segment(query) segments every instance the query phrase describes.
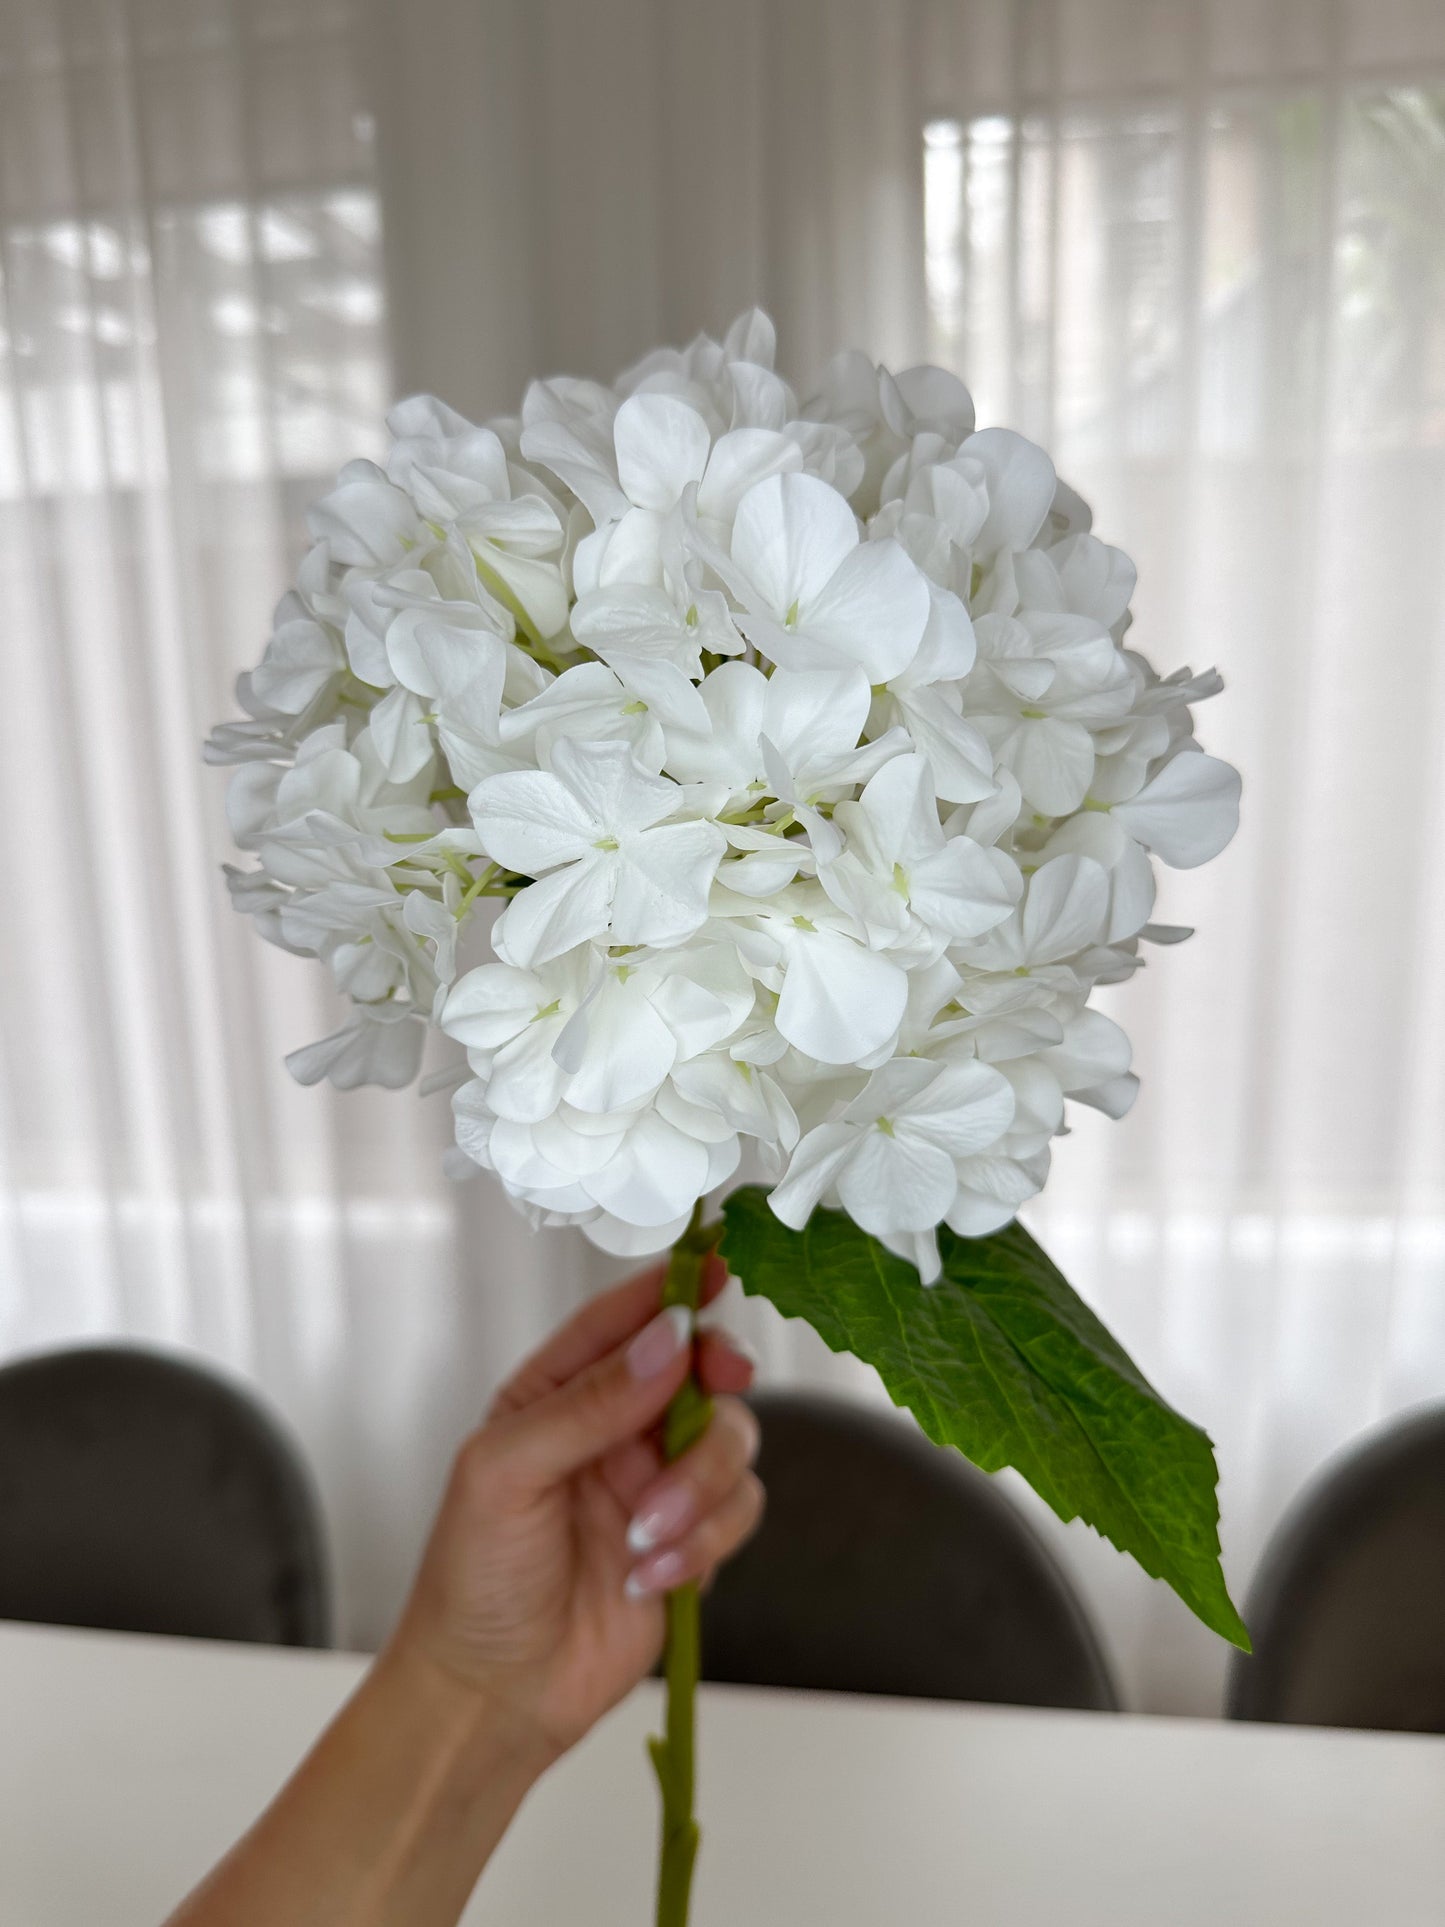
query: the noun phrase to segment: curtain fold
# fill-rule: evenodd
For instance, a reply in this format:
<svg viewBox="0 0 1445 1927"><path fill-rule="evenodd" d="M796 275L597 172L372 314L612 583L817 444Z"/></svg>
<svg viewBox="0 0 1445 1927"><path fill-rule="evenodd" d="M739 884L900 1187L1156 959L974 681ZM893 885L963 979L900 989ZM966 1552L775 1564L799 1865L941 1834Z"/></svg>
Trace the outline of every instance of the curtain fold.
<svg viewBox="0 0 1445 1927"><path fill-rule="evenodd" d="M1440 829L1444 596L1428 555L1445 500L1440 274L1445 263L1445 15L1421 5L1029 3L1012 9L934 8L925 222L930 354L973 372L982 412L1039 437L1096 508L1096 529L1139 561L1138 636L1160 666L1219 663L1228 689L1200 718L1207 742L1245 770L1244 824L1234 847L1202 876L1167 877L1159 913L1200 933L1114 999L1145 1081L1136 1112L1117 1130L1082 1120L1032 1221L1067 1269L1180 1406L1208 1423L1220 1446L1226 1558L1243 1581L1281 1510L1322 1459L1366 1425L1445 1388L1445 1164L1442 1160L1438 894L1427 881ZM1161 1593L1089 1554L1087 1571L1143 1704L1208 1704L1222 1657Z"/></svg>
<svg viewBox="0 0 1445 1927"><path fill-rule="evenodd" d="M301 543L301 509L343 459L376 451L389 395L428 387L475 414L512 410L532 375L602 374L762 300L802 383L842 344L956 366L991 419L1039 437L1140 568L1137 636L1161 666L1220 664L1229 690L1200 716L1208 744L1245 769L1245 827L1219 865L1167 880L1160 913L1200 932L1115 995L1145 1086L1128 1121L1082 1118L1030 1223L1144 1367L1219 1442L1228 1568L1240 1588L1282 1507L1329 1451L1386 1413L1445 1392L1445 909L1431 861L1445 824L1445 605L1436 553L1445 497L1445 15L1427 0L409 0L13 0L0 19L0 598L9 722L0 785L10 884L0 956L0 1352L108 1332L190 1347L253 1379L295 1424L320 1475L338 1554L346 1638L369 1644L388 1626L450 1450L500 1373L605 1269L566 1234L534 1238L484 1181L454 1189L439 1174L446 1100L294 1088L279 1060L332 1025L318 970L260 945L226 902L223 785L196 747L258 645ZM1044 1522L1098 1609L1132 1704L1195 1711L1217 1706L1223 1655L1172 1600L1081 1529ZM752 1304L738 1311L773 1377L825 1378L877 1397L872 1380Z"/></svg>

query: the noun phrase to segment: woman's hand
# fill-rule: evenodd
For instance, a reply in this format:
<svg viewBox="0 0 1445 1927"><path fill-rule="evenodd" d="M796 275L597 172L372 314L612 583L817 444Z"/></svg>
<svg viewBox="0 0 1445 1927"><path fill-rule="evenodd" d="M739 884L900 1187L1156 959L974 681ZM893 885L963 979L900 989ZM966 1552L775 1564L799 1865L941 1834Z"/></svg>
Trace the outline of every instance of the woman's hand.
<svg viewBox="0 0 1445 1927"><path fill-rule="evenodd" d="M648 1671L663 1645L663 1590L706 1575L754 1529L762 1509L762 1490L749 1468L757 1442L755 1420L735 1396L751 1380L751 1364L717 1334L694 1339L685 1313L659 1314L664 1266L591 1302L500 1392L487 1422L461 1448L410 1599L393 1639L264 1815L172 1917L170 1927L252 1927L258 1922L326 1927L454 1927L476 1879L536 1777ZM675 1465L663 1467L655 1428L692 1364L716 1402L709 1429ZM712 1259L703 1274L704 1299L722 1288L724 1268Z"/></svg>
<svg viewBox="0 0 1445 1927"><path fill-rule="evenodd" d="M515 1727L520 1743L550 1758L570 1747L655 1664L664 1640L663 1592L688 1580L704 1578L747 1539L760 1519L764 1494L750 1467L757 1448L757 1423L737 1396L751 1381L751 1363L718 1333L694 1338L686 1312L659 1312L664 1266L588 1303L498 1394L486 1423L462 1445L393 1648L421 1658ZM692 1366L715 1400L713 1418L702 1438L671 1466L664 1467L656 1432L662 1413ZM704 1300L722 1288L726 1269L713 1257L704 1272Z"/></svg>

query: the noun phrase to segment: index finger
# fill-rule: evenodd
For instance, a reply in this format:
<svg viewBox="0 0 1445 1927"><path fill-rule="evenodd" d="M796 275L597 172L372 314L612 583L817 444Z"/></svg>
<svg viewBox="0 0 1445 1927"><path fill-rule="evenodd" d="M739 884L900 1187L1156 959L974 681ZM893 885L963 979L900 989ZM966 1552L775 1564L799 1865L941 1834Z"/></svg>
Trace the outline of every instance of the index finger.
<svg viewBox="0 0 1445 1927"><path fill-rule="evenodd" d="M667 1267L665 1260L615 1287L592 1298L505 1382L494 1401L491 1414L495 1418L519 1411L552 1393L612 1351L649 1322L659 1309ZM727 1266L712 1252L703 1261L699 1303L704 1305L717 1296L727 1282Z"/></svg>

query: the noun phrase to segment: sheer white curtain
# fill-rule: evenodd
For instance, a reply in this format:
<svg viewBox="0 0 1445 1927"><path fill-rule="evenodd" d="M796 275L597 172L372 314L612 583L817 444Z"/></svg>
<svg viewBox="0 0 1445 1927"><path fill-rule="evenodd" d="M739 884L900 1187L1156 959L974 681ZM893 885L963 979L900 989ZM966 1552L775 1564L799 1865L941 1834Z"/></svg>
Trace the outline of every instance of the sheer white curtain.
<svg viewBox="0 0 1445 1927"><path fill-rule="evenodd" d="M355 9L311 0L182 0L74 6L19 0L0 12L0 570L6 723L0 781L7 883L0 950L0 1344L6 1351L113 1332L194 1348L255 1379L296 1425L321 1476L338 1559L344 1634L364 1642L386 1625L448 1447L477 1409L487 1374L532 1333L512 1330L512 1305L568 1284L568 1254L531 1249L505 1210L477 1237L438 1171L446 1108L299 1091L278 1067L282 1052L331 1026L317 975L248 940L228 907L218 865L227 854L220 778L197 762L199 733L230 708L233 674L252 657L297 552L302 506L343 459L377 449L390 388L371 91ZM514 1285L493 1304L469 1288L482 1248Z"/></svg>
<svg viewBox="0 0 1445 1927"><path fill-rule="evenodd" d="M1434 556L1445 498L1445 13L1427 4L1049 4L938 9L930 24L925 268L931 353L971 371L982 410L1043 439L1140 566L1137 635L1162 664L1219 662L1229 689L1202 721L1211 743L1245 770L1244 827L1218 867L1170 881L1163 912L1199 926L1199 937L1116 998L1146 1082L1135 1114L1118 1130L1085 1130L1062 1148L1036 1227L1174 1398L1211 1426L1221 1448L1225 1544L1238 1580L1303 1477L1348 1436L1404 1404L1445 1395L1445 921L1430 871L1445 817L1439 746L1445 729L1445 598ZM1146 1702L1199 1704L1219 1657L1162 1596L1090 1561Z"/></svg>
<svg viewBox="0 0 1445 1927"><path fill-rule="evenodd" d="M535 372L600 372L762 298L804 378L842 341L895 361L948 359L974 384L983 413L1043 438L1141 569L1138 638L1163 664L1219 662L1230 686L1204 727L1246 771L1246 826L1217 867L1172 881L1165 909L1201 935L1117 995L1146 1086L1124 1125L1083 1120L1032 1223L1142 1363L1219 1440L1228 1560L1237 1585L1299 1480L1334 1447L1388 1410L1445 1392L1445 913L1429 860L1445 824L1439 535L1445 498L1445 16L1428 0L910 0L172 0L13 0L0 17L0 588L8 726L0 775L8 871L0 985L0 1349L117 1330L195 1348L254 1378L296 1424L320 1472L339 1556L347 1636L368 1642L386 1626L450 1445L506 1363L596 1275L569 1237L533 1238L482 1183L454 1191L436 1173L444 1105L292 1089L278 1060L327 1024L316 971L259 945L225 904L220 785L195 748L257 644L318 481L345 456L374 448L386 393L428 385L474 411L508 408ZM1091 1593L1135 1704L1208 1709L1222 1658L1170 1599L1076 1527L1056 1537ZM750 1305L768 1369L862 1380Z"/></svg>

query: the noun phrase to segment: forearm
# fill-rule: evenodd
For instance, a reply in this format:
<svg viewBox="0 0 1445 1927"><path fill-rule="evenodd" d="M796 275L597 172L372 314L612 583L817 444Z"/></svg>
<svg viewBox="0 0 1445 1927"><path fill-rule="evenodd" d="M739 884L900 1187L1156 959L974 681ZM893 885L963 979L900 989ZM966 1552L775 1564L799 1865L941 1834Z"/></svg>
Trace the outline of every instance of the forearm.
<svg viewBox="0 0 1445 1927"><path fill-rule="evenodd" d="M404 1646L385 1652L277 1798L210 1877L181 1907L166 1927L454 1927L476 1880L529 1788L547 1763L546 1756L475 1692L446 1678Z"/></svg>

